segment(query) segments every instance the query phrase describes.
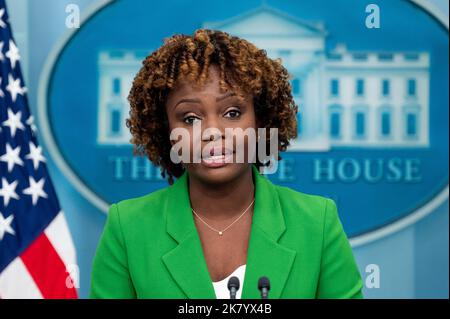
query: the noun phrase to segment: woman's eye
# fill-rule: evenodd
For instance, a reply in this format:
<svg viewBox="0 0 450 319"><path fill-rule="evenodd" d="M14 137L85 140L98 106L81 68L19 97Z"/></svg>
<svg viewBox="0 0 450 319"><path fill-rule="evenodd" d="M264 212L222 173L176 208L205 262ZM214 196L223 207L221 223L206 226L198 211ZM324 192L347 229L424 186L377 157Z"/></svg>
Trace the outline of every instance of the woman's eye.
<svg viewBox="0 0 450 319"><path fill-rule="evenodd" d="M241 112L237 110L232 110L226 113L226 117L236 118L240 116L241 114Z"/></svg>
<svg viewBox="0 0 450 319"><path fill-rule="evenodd" d="M193 116L187 116L189 117L185 117L183 120L185 123L190 125L195 124L193 123L197 120L201 120L197 117Z"/></svg>

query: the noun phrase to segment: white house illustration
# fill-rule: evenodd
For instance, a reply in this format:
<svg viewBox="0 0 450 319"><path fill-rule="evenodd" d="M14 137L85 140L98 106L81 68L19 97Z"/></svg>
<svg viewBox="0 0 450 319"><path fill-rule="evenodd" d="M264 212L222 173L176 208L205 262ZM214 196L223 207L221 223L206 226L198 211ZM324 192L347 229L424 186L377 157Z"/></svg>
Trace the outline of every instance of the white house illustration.
<svg viewBox="0 0 450 319"><path fill-rule="evenodd" d="M146 52L128 51L124 50L120 51L106 51L100 52L98 59L99 73L99 84L98 125L97 144L113 144L120 145L129 144L131 134L126 126L125 119L128 118L130 108L127 99L133 79L146 55Z"/></svg>
<svg viewBox="0 0 450 319"><path fill-rule="evenodd" d="M224 21L203 23L203 28L218 29L246 39L260 48L265 49L271 58L281 58L283 64L292 76L291 84L294 98L299 107L298 120L298 138L292 142L288 150L319 151L327 151L334 147L380 148L393 147L429 147L429 52L377 52L349 51L344 44L338 44L332 51L326 51L326 38L328 34L323 23L312 23L288 15L266 5L257 8ZM139 69L142 59L130 51L115 56L108 52L101 53L99 61L100 75L100 85L98 143L103 144L127 144L130 136L124 122L129 110L129 106L126 100L133 76Z"/></svg>

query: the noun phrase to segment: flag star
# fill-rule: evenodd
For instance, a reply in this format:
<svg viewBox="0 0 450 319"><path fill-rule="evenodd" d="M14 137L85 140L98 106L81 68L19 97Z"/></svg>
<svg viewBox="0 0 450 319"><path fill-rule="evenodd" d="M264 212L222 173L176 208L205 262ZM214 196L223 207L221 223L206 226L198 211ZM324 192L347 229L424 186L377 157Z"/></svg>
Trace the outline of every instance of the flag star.
<svg viewBox="0 0 450 319"><path fill-rule="evenodd" d="M3 20L3 16L5 12L5 9L3 8L1 9L0 10L0 27L2 28L6 28L6 24Z"/></svg>
<svg viewBox="0 0 450 319"><path fill-rule="evenodd" d="M20 61L20 57L18 48L12 40L9 40L9 49L5 54L6 57L8 57L11 63L12 69L14 69L16 65L17 62Z"/></svg>
<svg viewBox="0 0 450 319"><path fill-rule="evenodd" d="M4 93L2 89L1 88L1 84L3 79L0 77L0 97L4 97ZM0 53L0 62L2 60L1 57L1 50Z"/></svg>
<svg viewBox="0 0 450 319"><path fill-rule="evenodd" d="M8 216L6 219L4 218L2 213L0 211L0 241L3 240L4 235L7 233L12 234L10 235L15 235L15 231L12 229L11 224L14 218L14 216L12 215Z"/></svg>
<svg viewBox="0 0 450 319"><path fill-rule="evenodd" d="M22 122L21 121L21 111L18 111L15 115L9 107L8 109L8 120L4 121L3 124L5 126L9 126L10 128L12 137L14 137L17 129L19 129L24 130L25 128Z"/></svg>
<svg viewBox="0 0 450 319"><path fill-rule="evenodd" d="M37 129L36 125L34 123L34 118L31 114L27 120L26 119L26 124L30 126L33 133L36 133Z"/></svg>
<svg viewBox="0 0 450 319"><path fill-rule="evenodd" d="M41 146L36 147L33 142L29 142L29 146L30 150L29 154L26 155L25 158L30 159L33 161L33 165L35 170L37 170L40 161L43 162L45 162L46 161L44 156L42 154L42 150Z"/></svg>
<svg viewBox="0 0 450 319"><path fill-rule="evenodd" d="M23 166L23 162L19 155L21 147L19 146L18 146L14 149L11 148L10 144L6 144L6 152L4 155L0 156L0 161L7 162L8 166L8 172L11 172L14 167L15 164Z"/></svg>
<svg viewBox="0 0 450 319"><path fill-rule="evenodd" d="M26 92L26 88L20 86L20 78L14 79L12 75L10 73L8 76L8 85L6 86L6 90L8 90L10 92L12 100L14 103L16 101L17 97L18 94L22 95Z"/></svg>
<svg viewBox="0 0 450 319"><path fill-rule="evenodd" d="M18 181L16 180L10 184L8 183L7 179L3 177L2 180L2 188L0 188L0 194L3 198L4 206L8 206L10 199L13 198L19 200L19 196L18 195L15 191L16 187L17 187Z"/></svg>
<svg viewBox="0 0 450 319"><path fill-rule="evenodd" d="M4 56L3 52L4 42L2 42L4 41L0 42L0 61L4 61Z"/></svg>
<svg viewBox="0 0 450 319"><path fill-rule="evenodd" d="M33 205L36 205L37 201L38 201L39 197L46 198L49 196L44 192L43 188L44 186L45 178L43 178L37 182L36 182L32 176L29 176L29 182L30 186L22 191L24 192L22 193L33 196L32 197L32 201Z"/></svg>

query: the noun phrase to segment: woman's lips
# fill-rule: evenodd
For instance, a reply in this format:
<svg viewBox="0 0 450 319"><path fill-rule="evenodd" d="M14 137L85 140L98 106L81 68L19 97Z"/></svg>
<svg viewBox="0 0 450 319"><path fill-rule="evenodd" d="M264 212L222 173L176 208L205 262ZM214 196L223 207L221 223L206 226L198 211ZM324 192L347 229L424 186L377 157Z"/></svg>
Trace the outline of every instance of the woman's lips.
<svg viewBox="0 0 450 319"><path fill-rule="evenodd" d="M226 152L225 154L209 156L202 158L202 164L205 166L213 168L221 167L227 165L227 164L232 162L233 158L233 153Z"/></svg>
<svg viewBox="0 0 450 319"><path fill-rule="evenodd" d="M212 147L208 153L210 156L219 155L223 155L232 154L233 152L233 150L223 147L217 146L216 147Z"/></svg>

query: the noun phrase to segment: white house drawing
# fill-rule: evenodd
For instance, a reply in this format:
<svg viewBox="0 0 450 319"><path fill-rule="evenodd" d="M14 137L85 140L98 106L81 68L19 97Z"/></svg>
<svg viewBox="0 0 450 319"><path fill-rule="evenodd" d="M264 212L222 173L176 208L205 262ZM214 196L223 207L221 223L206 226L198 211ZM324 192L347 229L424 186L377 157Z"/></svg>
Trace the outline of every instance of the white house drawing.
<svg viewBox="0 0 450 319"><path fill-rule="evenodd" d="M103 51L98 55L99 81L98 127L97 144L113 144L120 145L129 144L131 134L126 126L125 120L128 116L130 108L127 99L133 79L146 55L144 52L126 51Z"/></svg>
<svg viewBox="0 0 450 319"><path fill-rule="evenodd" d="M266 50L270 58L281 58L284 65L292 76L292 92L296 102L299 106L298 123L299 132L297 139L291 143L289 150L318 151L327 151L334 147L381 148L392 147L429 147L429 52L375 52L349 51L344 44L340 44L330 51L326 51L326 38L328 34L323 23L312 23L295 18L270 7L264 5L258 8L224 21L203 23L203 28L218 29L243 38ZM98 144L128 144L130 136L124 120L128 115L129 107L126 99L134 74L138 71L143 57L130 51L125 51L119 54L108 52L102 52L99 57L100 82L99 93Z"/></svg>

